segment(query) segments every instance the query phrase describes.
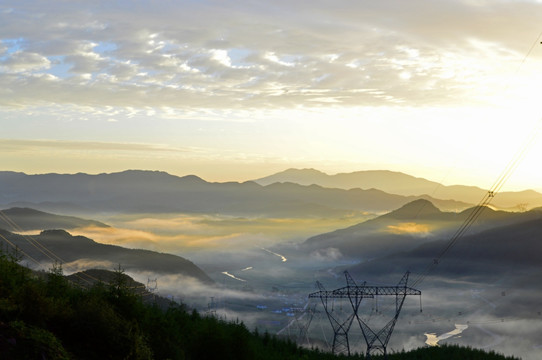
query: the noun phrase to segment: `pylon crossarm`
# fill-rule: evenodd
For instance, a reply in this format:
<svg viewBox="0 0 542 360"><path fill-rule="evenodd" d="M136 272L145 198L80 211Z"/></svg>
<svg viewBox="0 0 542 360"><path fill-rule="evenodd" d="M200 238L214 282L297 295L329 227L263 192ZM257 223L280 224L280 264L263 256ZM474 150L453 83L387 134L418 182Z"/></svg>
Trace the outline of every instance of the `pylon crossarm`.
<svg viewBox="0 0 542 360"><path fill-rule="evenodd" d="M366 294L362 291L356 288L348 287L344 287L342 288L330 291L320 291L309 294L308 298L320 298L322 297L339 299L340 298L348 298L351 296L356 296L366 298L373 298L375 294Z"/></svg>
<svg viewBox="0 0 542 360"><path fill-rule="evenodd" d="M366 298L372 298L375 296L400 296L405 295L409 296L414 295L421 295L421 291L410 287L398 286L364 286L350 287L345 287L330 291L320 291L309 294L309 298L318 298L322 296L333 298L347 298L350 296L360 296Z"/></svg>
<svg viewBox="0 0 542 360"><path fill-rule="evenodd" d="M351 290L351 294L359 294L365 297L369 297L377 295L379 296L382 295L386 296L397 295L421 295L421 291L410 287L398 286L365 286L363 287L359 287L359 289Z"/></svg>

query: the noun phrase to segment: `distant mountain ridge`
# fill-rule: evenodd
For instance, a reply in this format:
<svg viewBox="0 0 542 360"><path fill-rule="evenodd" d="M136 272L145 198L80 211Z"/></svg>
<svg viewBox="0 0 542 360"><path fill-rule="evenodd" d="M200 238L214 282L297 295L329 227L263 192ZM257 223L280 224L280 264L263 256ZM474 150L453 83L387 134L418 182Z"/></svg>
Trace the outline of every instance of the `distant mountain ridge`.
<svg viewBox="0 0 542 360"><path fill-rule="evenodd" d="M101 222L93 220L87 220L71 216L66 216L53 214L29 208L21 208L15 207L10 209L0 210L0 227L9 230L13 230L14 232L23 231L55 229L69 229L94 226L92 227L99 227L106 228L110 226Z"/></svg>
<svg viewBox="0 0 542 360"><path fill-rule="evenodd" d="M542 266L539 255L542 251L542 217L495 227L461 237L439 261L434 260L448 244L450 239L446 238L427 242L407 251L394 253L354 266L349 269L353 274L370 274L375 277L384 277L392 273L399 274L408 269L415 275L424 273L428 265L434 263L434 270L427 275L431 275L467 279L477 278L477 281L488 279L502 278L505 273L514 279L514 272L521 272L527 270L524 274L530 274L539 280L542 273Z"/></svg>
<svg viewBox="0 0 542 360"><path fill-rule="evenodd" d="M206 284L215 283L206 273L190 261L180 256L147 250L123 248L119 246L102 244L83 236L74 236L63 230L44 230L40 234L31 236L24 236L0 229L0 235L19 249L24 256L29 256L39 262L49 263L61 259L64 265L79 262L88 264L88 268L93 268L100 263L107 263L115 266L119 265L127 271L147 271L166 274L179 274L192 277Z"/></svg>
<svg viewBox="0 0 542 360"><path fill-rule="evenodd" d="M335 217L350 216L354 213L380 213L390 211L418 198L426 198L442 209L453 210L461 210L473 204L452 200L439 200L426 195L420 196L406 196L390 194L374 189L367 190L357 189L347 190L335 188L331 189L315 185L305 186L292 183L276 183L266 186L252 182L238 183L234 182L220 183L210 183L196 176L177 177L164 172L131 170L119 173L93 175L83 174L66 175L60 174L27 175L22 173L0 172L0 204L15 206L19 204L48 212L51 207L60 212L65 205L70 214L86 214L98 212L151 213L210 213L258 217L259 216L294 217Z"/></svg>
<svg viewBox="0 0 542 360"><path fill-rule="evenodd" d="M302 185L310 185L314 184L328 188L352 189L356 188L367 189L378 189L387 193L408 196L418 196L426 194L439 199L451 199L476 205L488 191L474 186L455 185L449 186L442 185L436 182L402 173L386 170L370 170L330 175L315 169L296 169L292 168L269 176L254 180L253 181L263 186L275 183L293 182ZM493 200L493 204L502 208L512 208L517 207L516 211L523 207L530 208L542 206L542 194L532 190L527 190L516 192L506 192L498 193Z"/></svg>
<svg viewBox="0 0 542 360"><path fill-rule="evenodd" d="M433 188L437 183L421 178L414 177L403 173L386 170L373 170L359 171L348 173L339 173L335 175L329 175L321 171L312 168L306 169L298 169L293 168L262 178L253 181L262 185L268 185L277 182L293 182L302 185L310 185L314 184L329 188L351 189L356 188L369 189L373 188L392 193L404 195L417 195L428 194L427 189Z"/></svg>
<svg viewBox="0 0 542 360"><path fill-rule="evenodd" d="M365 260L397 252L406 251L428 242L450 237L471 214L475 208L470 208L458 213L441 211L427 200L419 199L386 214L349 227L311 237L298 247L302 251L311 253L321 253L329 249L336 249L349 258L360 258ZM538 208L523 213L498 211L485 207L477 219L472 225L466 235L483 231L493 228L542 218L542 209Z"/></svg>

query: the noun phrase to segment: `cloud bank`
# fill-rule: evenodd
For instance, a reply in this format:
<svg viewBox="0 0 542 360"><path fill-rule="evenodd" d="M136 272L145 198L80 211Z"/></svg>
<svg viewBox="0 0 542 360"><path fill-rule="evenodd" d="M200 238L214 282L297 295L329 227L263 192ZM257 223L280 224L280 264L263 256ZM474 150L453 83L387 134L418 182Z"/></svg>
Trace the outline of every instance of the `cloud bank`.
<svg viewBox="0 0 542 360"><path fill-rule="evenodd" d="M316 2L284 1L264 3L246 0L227 4L217 1L155 4L146 0L133 3L41 1L5 1L0 7L0 80L4 85L1 90L0 105L8 107L34 106L44 104L71 104L94 107L169 107L173 109L196 109L293 108L300 106L358 105L445 104L483 101L479 96L473 97L473 83L484 82L488 93L510 70L510 64L517 64L538 32L536 15L542 5L528 1L442 1L437 3L425 0L401 1ZM518 44L518 38L530 40Z"/></svg>

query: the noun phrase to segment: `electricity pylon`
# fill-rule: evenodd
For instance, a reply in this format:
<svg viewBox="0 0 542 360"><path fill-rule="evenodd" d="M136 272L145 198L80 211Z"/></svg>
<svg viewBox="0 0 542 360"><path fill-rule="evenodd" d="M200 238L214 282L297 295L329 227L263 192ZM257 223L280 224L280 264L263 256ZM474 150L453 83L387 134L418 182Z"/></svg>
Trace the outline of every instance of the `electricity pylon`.
<svg viewBox="0 0 542 360"><path fill-rule="evenodd" d="M297 344L302 344L311 345L308 336L308 329L314 317L315 311L315 305L306 304L308 305L304 308L297 308L291 310L294 315L294 320L287 326L289 338L290 337L294 338ZM290 328L294 328L294 334L290 334Z"/></svg>
<svg viewBox="0 0 542 360"><path fill-rule="evenodd" d="M157 278L154 279L148 278L146 289L150 292L148 293L152 294L153 302L157 301L156 300L156 298L155 291L156 291L158 287Z"/></svg>
<svg viewBox="0 0 542 360"><path fill-rule="evenodd" d="M345 353L350 356L350 350L348 337L348 333L355 317L360 327L367 346L366 358L370 359L372 354L378 353L383 354L387 359L387 346L405 300L406 296L413 295L421 296L421 291L415 289L407 286L409 272L407 271L396 286L367 286L365 281L362 285L357 285L352 277L345 271L347 286L331 291L326 291L321 284L316 282L321 291L309 294L309 298L320 298L333 329L334 335L332 350L333 354ZM367 323L360 318L359 313L360 304L363 298L373 298L376 296L395 296L395 313L391 320L381 329L377 331L371 329ZM352 313L343 321L338 320L328 308L328 299L342 299L348 298L352 307Z"/></svg>

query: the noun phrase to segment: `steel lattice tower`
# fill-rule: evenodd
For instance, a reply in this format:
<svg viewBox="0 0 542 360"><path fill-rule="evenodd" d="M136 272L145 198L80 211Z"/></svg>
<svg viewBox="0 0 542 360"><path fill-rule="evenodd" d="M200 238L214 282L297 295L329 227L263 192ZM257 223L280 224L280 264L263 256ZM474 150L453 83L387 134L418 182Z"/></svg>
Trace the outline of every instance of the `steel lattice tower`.
<svg viewBox="0 0 542 360"><path fill-rule="evenodd" d="M315 306L308 306L304 309L297 309L293 311L295 315L293 322L295 333L294 337L297 344L301 344L305 343L305 344L309 345L310 341L307 335L309 327L313 319L315 312Z"/></svg>
<svg viewBox="0 0 542 360"><path fill-rule="evenodd" d="M387 346L405 300L406 296L413 295L421 296L421 291L411 288L407 286L409 272L407 271L396 286L367 286L365 281L362 285L357 285L347 271L345 271L347 286L331 291L326 291L321 284L317 282L320 291L309 294L309 298L320 298L334 332L334 336L332 350L333 354L345 353L350 356L350 350L348 336L353 320L356 319L359 325L367 345L366 357L370 359L372 354L381 353L387 359ZM377 331L371 329L367 323L360 318L359 313L359 308L363 298L373 298L376 296L395 296L395 313L391 320L381 329ZM341 322L328 310L328 299L342 299L348 298L352 307L352 314L345 320Z"/></svg>
<svg viewBox="0 0 542 360"><path fill-rule="evenodd" d="M345 287L330 291L326 291L323 285L318 280L316 284L320 291L309 294L309 298L319 298L321 301L329 321L334 332L334 336L332 346L332 354L343 354L350 355L350 347L348 333L354 320L361 301L365 297L375 297L371 295L366 295L356 290L357 286L353 280L347 272L345 272L347 282L347 286ZM328 299L349 299L352 305L354 312L345 319L343 320L334 315L332 311L329 311Z"/></svg>

